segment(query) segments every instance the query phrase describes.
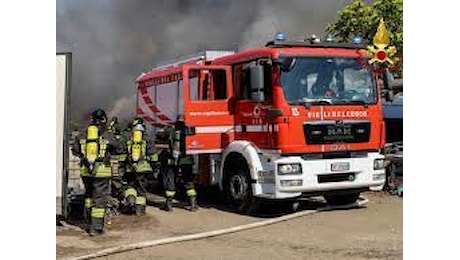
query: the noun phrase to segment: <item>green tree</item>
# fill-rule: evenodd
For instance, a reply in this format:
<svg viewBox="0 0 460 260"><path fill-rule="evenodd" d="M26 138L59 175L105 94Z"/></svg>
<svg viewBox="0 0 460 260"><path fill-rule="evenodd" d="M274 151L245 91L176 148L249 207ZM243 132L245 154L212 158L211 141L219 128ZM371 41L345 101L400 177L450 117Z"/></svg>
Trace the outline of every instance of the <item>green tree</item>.
<svg viewBox="0 0 460 260"><path fill-rule="evenodd" d="M391 44L397 48L400 53L402 53L403 45L403 0L380 0L373 3L373 8L375 11L375 15L377 19L383 18L385 22L387 28L390 34L390 40ZM375 33L378 23L377 21L372 29Z"/></svg>
<svg viewBox="0 0 460 260"><path fill-rule="evenodd" d="M375 16L375 12L371 6L366 6L361 0L357 0L346 6L341 10L337 13L338 19L336 22L330 24L326 27L326 31L335 35L340 41L345 42L349 42L354 35L359 35L365 39L372 39L372 29L373 27L377 28L377 19Z"/></svg>
<svg viewBox="0 0 460 260"><path fill-rule="evenodd" d="M342 42L349 42L353 36L358 35L362 37L370 44L372 44L373 37L376 32L380 19L383 18L390 37L390 45L394 45L397 49L397 54L402 60L403 44L403 0L377 0L371 5L367 5L361 0L356 0L345 7L337 13L338 19L334 22L327 25L326 31L334 35ZM399 67L402 69L402 62Z"/></svg>

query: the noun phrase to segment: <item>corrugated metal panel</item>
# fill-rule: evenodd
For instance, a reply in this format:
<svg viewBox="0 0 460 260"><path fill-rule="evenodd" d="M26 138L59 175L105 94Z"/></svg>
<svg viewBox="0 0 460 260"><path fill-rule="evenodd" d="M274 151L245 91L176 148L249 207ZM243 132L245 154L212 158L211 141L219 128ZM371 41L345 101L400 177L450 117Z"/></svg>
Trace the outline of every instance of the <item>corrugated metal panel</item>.
<svg viewBox="0 0 460 260"><path fill-rule="evenodd" d="M224 51L218 50L213 50L215 51L208 50L210 51L205 51L205 57L206 61L211 61L218 58L234 54L236 52L232 51L228 51L222 50Z"/></svg>
<svg viewBox="0 0 460 260"><path fill-rule="evenodd" d="M199 52L192 55L179 58L175 60L173 60L152 68L152 71L159 70L167 68L189 63L196 63L200 61L211 61L218 58L234 54L235 53L234 51L224 50L207 50L205 51Z"/></svg>

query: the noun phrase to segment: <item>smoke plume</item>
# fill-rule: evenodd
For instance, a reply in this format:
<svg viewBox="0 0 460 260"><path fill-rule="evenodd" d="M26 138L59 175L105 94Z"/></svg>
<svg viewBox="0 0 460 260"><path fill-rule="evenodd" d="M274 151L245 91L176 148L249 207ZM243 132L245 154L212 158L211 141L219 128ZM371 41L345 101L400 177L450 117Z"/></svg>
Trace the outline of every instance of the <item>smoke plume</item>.
<svg viewBox="0 0 460 260"><path fill-rule="evenodd" d="M308 33L322 35L325 25L334 20L336 12L351 1L343 0L285 0L281 1L269 0L248 1L244 0L160 0L156 1L144 0L57 0L57 32L56 39L57 49L73 52L73 78L70 107L72 122L82 123L87 120L89 112L96 107L100 107L108 111L109 116L118 116L122 120L131 117L135 110L135 78L160 63L207 49L240 50L264 45L278 31L286 32L289 38L304 39Z"/></svg>

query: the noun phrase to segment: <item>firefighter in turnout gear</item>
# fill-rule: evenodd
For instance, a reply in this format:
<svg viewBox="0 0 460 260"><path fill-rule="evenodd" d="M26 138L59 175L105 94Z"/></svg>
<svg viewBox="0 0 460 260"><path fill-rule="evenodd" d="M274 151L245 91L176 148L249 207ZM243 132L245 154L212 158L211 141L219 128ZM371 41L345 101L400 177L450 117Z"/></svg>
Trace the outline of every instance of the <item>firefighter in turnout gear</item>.
<svg viewBox="0 0 460 260"><path fill-rule="evenodd" d="M104 230L105 219L107 211L108 201L110 194L110 179L112 175L112 168L110 164L110 155L119 153L123 151L121 144L111 137L106 130L106 124L107 118L104 110L97 109L91 113L91 121L85 132L81 133L73 144L72 151L75 156L79 156L80 160L80 174L85 187L84 211L85 219L88 225L87 230L90 235L102 234Z"/></svg>
<svg viewBox="0 0 460 260"><path fill-rule="evenodd" d="M126 155L125 153L119 154L118 159L118 164L117 171L113 173L111 181L111 195L113 200L117 202L116 204L119 205L118 200L123 192L122 187L122 178L124 170L123 163L126 159ZM109 124L108 131L111 136L123 145L123 151L127 151L125 147L127 139L121 132L120 125L117 117L113 117ZM118 206L117 209L118 212Z"/></svg>
<svg viewBox="0 0 460 260"><path fill-rule="evenodd" d="M111 121L108 128L109 133L113 134L116 139L120 139L121 137L121 133L119 124L118 119L117 117L113 117L111 120Z"/></svg>
<svg viewBox="0 0 460 260"><path fill-rule="evenodd" d="M126 157L122 164L124 168L123 179L123 198L121 203L124 208L123 211L127 213L134 213L137 215L141 215L145 214L146 204L146 199L145 195L147 190L147 175L153 174L155 166L154 166L158 159L153 141L146 133L146 126L141 118L135 118L132 123L131 134L130 138L126 141Z"/></svg>
<svg viewBox="0 0 460 260"><path fill-rule="evenodd" d="M169 148L169 152L163 153L161 159L163 167L163 181L165 189L166 201L166 208L168 211L172 211L172 202L176 192L175 182L176 176L182 176L182 179L185 185L186 192L190 205L190 210L193 211L197 210L196 199L197 194L194 185L194 180L195 176L193 172L193 167L194 161L192 155L186 155L186 148L185 137L192 134L189 128L185 125L183 116L179 115L173 127L168 126L159 130L157 137L168 142Z"/></svg>

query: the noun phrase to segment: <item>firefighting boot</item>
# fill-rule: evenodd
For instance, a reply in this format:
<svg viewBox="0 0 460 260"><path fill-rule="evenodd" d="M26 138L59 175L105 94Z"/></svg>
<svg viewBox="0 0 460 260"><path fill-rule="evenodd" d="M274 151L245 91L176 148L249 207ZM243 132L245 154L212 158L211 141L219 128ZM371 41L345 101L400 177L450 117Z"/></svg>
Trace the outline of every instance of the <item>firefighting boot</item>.
<svg viewBox="0 0 460 260"><path fill-rule="evenodd" d="M130 195L126 197L122 200L121 206L122 204L122 212L126 214L127 213L129 214L135 211L135 203L136 197L135 199L134 195Z"/></svg>
<svg viewBox="0 0 460 260"><path fill-rule="evenodd" d="M134 211L135 209L136 202L137 192L133 187L128 187L124 192L124 198L123 205L127 211Z"/></svg>
<svg viewBox="0 0 460 260"><path fill-rule="evenodd" d="M140 216L145 214L146 204L146 198L143 196L139 196L136 198L135 213L138 216Z"/></svg>
<svg viewBox="0 0 460 260"><path fill-rule="evenodd" d="M135 206L136 198L135 196L131 195L130 195L126 198L126 202L125 202L127 207L133 208Z"/></svg>
<svg viewBox="0 0 460 260"><path fill-rule="evenodd" d="M89 225L88 229L88 233L90 236L94 236L98 234L97 233L93 226L91 225Z"/></svg>
<svg viewBox="0 0 460 260"><path fill-rule="evenodd" d="M94 225L90 225L89 228L88 233L90 236L94 236L102 234L102 232L97 230L92 226Z"/></svg>
<svg viewBox="0 0 460 260"><path fill-rule="evenodd" d="M172 212L173 210L173 200L172 202L173 198L172 197L168 197L166 200L166 209L168 212Z"/></svg>
<svg viewBox="0 0 460 260"><path fill-rule="evenodd" d="M90 222L86 222L86 231L90 236L94 236L93 235L95 231L94 228L91 224Z"/></svg>
<svg viewBox="0 0 460 260"><path fill-rule="evenodd" d="M88 228L88 234L91 236L95 236L104 234L104 230L103 226L95 224L96 223L89 223Z"/></svg>
<svg viewBox="0 0 460 260"><path fill-rule="evenodd" d="M196 197L197 196L190 196L189 199L190 207L190 211L195 211L197 210Z"/></svg>
<svg viewBox="0 0 460 260"><path fill-rule="evenodd" d="M104 234L104 230L102 229L96 229L92 227L90 227L88 233L91 236L95 236L102 235Z"/></svg>
<svg viewBox="0 0 460 260"><path fill-rule="evenodd" d="M189 187L186 192L189 199L190 208L188 209L191 211L195 211L197 210L196 199L197 194L195 190L192 185L192 187Z"/></svg>
<svg viewBox="0 0 460 260"><path fill-rule="evenodd" d="M107 214L107 210L106 207L101 208L96 206L92 208L91 215L91 221L90 223L88 232L90 236L98 235L102 235L103 234L105 230L104 231L105 222Z"/></svg>
<svg viewBox="0 0 460 260"><path fill-rule="evenodd" d="M140 205L136 205L135 208L135 212L136 216L140 216L145 215L145 206Z"/></svg>

